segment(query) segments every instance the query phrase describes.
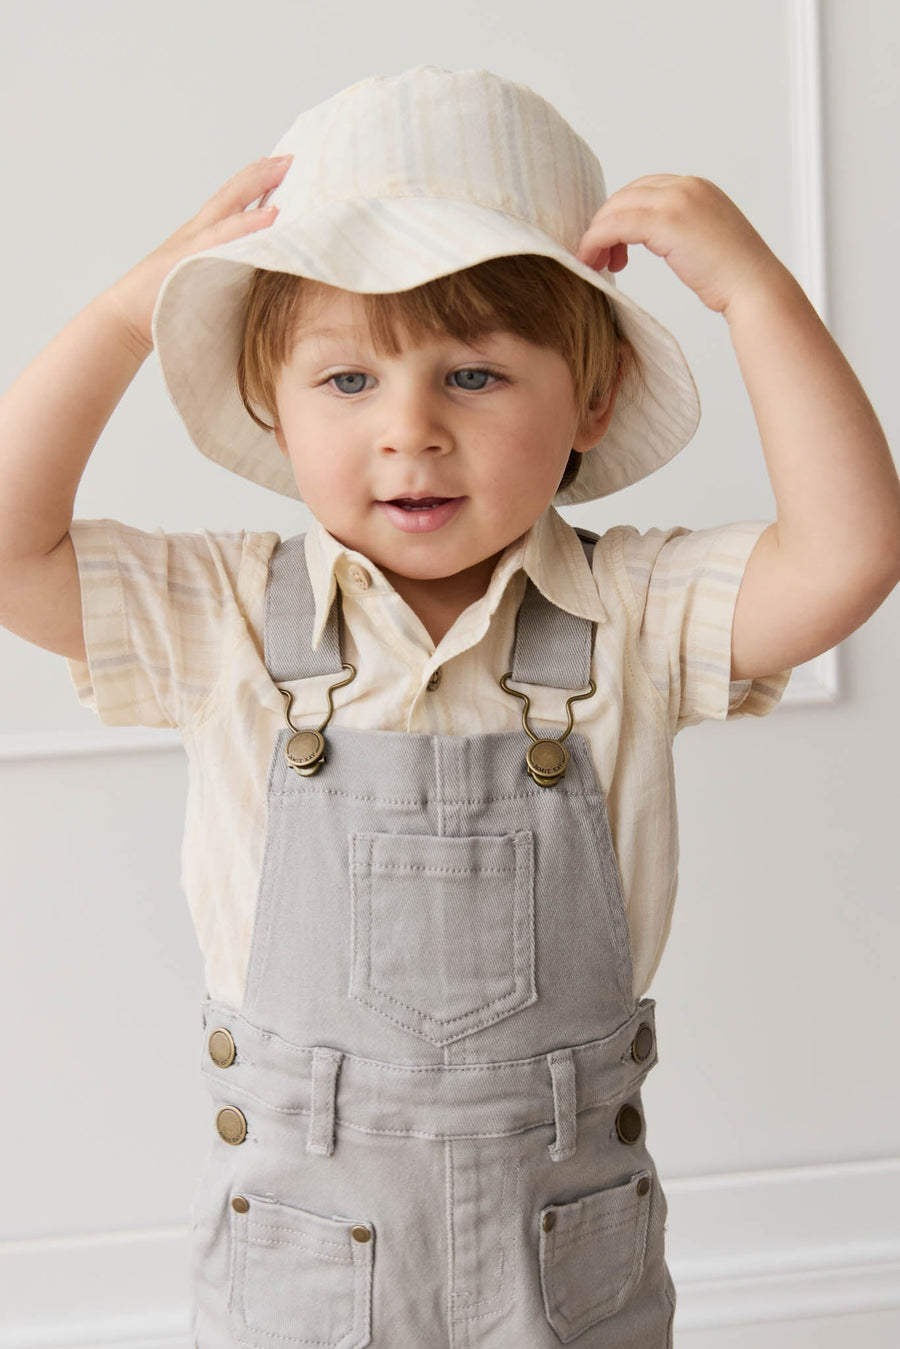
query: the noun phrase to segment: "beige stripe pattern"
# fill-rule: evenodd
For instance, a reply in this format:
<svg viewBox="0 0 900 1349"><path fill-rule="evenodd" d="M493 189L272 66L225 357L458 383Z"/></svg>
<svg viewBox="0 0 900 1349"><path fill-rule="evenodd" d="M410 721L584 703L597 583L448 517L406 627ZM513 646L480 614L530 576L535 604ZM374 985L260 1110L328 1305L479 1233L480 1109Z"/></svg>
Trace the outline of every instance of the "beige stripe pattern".
<svg viewBox="0 0 900 1349"><path fill-rule="evenodd" d="M574 530L551 505L527 532L503 550L485 595L461 614L436 648L419 619L368 557L342 545L316 521L307 532L306 553L316 604L315 643L321 635L336 585L341 587L345 624L345 655L359 671L351 686L334 693L333 725L449 735L521 729L521 702L502 691L497 680L509 667L515 616L529 577L552 603L597 623L592 673L599 692L575 706L575 729L587 738L606 801L632 938L635 997L646 994L666 944L677 886L678 841L672 746L677 731L703 720L767 715L778 704L792 671L738 682L730 680L731 624L744 566L767 521L744 521L702 530L612 527L600 537L590 567ZM280 540L276 532L148 532L108 519L73 521L70 531L79 565L87 661L66 660L77 698L105 724L179 728L190 764L181 878L202 953L209 995L241 1008L265 841L267 775L274 735L284 726L284 703L263 661L263 613L269 557ZM328 676L292 683L294 724L319 724L326 717ZM539 735L564 728L565 697L558 689L534 687L529 722ZM432 691L426 685L440 666L440 681Z"/></svg>

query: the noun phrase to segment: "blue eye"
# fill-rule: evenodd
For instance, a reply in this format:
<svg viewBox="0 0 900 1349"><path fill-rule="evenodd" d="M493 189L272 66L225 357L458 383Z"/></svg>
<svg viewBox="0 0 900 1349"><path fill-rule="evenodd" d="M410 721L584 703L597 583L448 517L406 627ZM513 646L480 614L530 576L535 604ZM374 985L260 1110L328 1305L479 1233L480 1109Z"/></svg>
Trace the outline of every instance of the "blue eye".
<svg viewBox="0 0 900 1349"><path fill-rule="evenodd" d="M346 372L341 372L333 376L326 382L330 383L334 380L348 378L362 377L364 381L366 377L359 372L345 371ZM359 392L358 388L349 392ZM348 392L344 390L340 390L340 392Z"/></svg>
<svg viewBox="0 0 900 1349"><path fill-rule="evenodd" d="M471 368L454 372L454 377L458 375L485 375L495 379L503 378L495 375L490 370L479 368ZM487 386L484 385L478 385L477 391ZM465 388L473 388L467 384L459 386Z"/></svg>
<svg viewBox="0 0 900 1349"><path fill-rule="evenodd" d="M484 368L468 368L453 372L453 377L475 375L486 376L497 382L505 382L506 377ZM360 371L342 371L331 376L324 383L333 384L335 380L344 379L362 378L365 382L366 376ZM456 387L470 391L480 391L487 387L485 384L473 385L467 382ZM362 391L358 388L353 390L339 389L337 391L344 394L357 393Z"/></svg>

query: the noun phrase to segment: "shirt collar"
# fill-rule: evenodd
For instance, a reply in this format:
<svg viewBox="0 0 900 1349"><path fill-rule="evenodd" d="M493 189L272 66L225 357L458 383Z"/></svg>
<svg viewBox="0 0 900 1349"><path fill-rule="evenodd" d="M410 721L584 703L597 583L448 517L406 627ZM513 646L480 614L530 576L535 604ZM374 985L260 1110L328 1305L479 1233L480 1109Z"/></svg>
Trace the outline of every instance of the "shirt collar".
<svg viewBox="0 0 900 1349"><path fill-rule="evenodd" d="M522 569L548 600L573 615L599 623L604 622L608 616L578 534L551 504L528 531L508 545L497 562L487 592L480 602L486 609L488 616L494 612L512 576ZM343 585L353 564L365 569L372 580L367 594L393 592L393 587L378 567L366 555L342 544L315 518L306 536L305 554L314 596L315 616L312 641L313 649L317 649L335 597L337 584ZM358 587L351 587L355 597L359 594Z"/></svg>

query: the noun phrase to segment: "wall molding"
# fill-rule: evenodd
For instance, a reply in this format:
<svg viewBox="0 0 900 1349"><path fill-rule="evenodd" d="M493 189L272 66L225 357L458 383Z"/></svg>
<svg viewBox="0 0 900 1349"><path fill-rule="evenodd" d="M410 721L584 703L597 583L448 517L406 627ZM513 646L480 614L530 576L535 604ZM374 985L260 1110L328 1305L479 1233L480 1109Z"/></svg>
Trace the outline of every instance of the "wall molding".
<svg viewBox="0 0 900 1349"><path fill-rule="evenodd" d="M790 11L790 61L791 157L795 170L792 179L792 210L793 232L798 245L795 275L823 323L828 326L827 246L821 23L820 0L792 0ZM821 705L839 701L837 648L833 648L813 660L795 668L782 700L785 705Z"/></svg>
<svg viewBox="0 0 900 1349"><path fill-rule="evenodd" d="M94 717L94 724L83 729L7 733L0 735L0 761L72 758L85 755L114 754L177 749L184 752L184 745L181 732L174 729L133 726L125 727L110 727L97 723Z"/></svg>
<svg viewBox="0 0 900 1349"><path fill-rule="evenodd" d="M838 654L839 646L828 650L813 660L794 667L788 684L782 697L782 705L790 703L793 707L802 706L818 706L837 703L840 697L838 677L839 661Z"/></svg>
<svg viewBox="0 0 900 1349"><path fill-rule="evenodd" d="M783 1322L896 1309L900 1331L900 1237L896 1217L900 1203L900 1158L742 1172L661 1182L668 1200L668 1260L678 1297L675 1328L682 1331Z"/></svg>

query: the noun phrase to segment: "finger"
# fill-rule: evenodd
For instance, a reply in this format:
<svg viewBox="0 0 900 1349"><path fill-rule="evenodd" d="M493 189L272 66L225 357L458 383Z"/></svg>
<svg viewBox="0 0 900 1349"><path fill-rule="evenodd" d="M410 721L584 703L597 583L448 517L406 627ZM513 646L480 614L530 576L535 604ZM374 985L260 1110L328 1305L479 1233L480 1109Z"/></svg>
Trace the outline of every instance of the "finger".
<svg viewBox="0 0 900 1349"><path fill-rule="evenodd" d="M229 180L208 200L197 214L198 222L203 224L226 218L244 210L252 203L276 186L282 179L290 166L290 161L279 164L273 157L266 157L246 166Z"/></svg>
<svg viewBox="0 0 900 1349"><path fill-rule="evenodd" d="M661 220L659 207L660 199L643 197L639 200L634 197L630 205L622 201L615 204L607 215L605 205L596 215L580 241L576 254L579 259L595 267L602 254L609 254L614 247L641 243L653 249L652 241L658 232Z"/></svg>
<svg viewBox="0 0 900 1349"><path fill-rule="evenodd" d="M656 188L666 187L678 181L682 175L662 174L643 175L627 183L622 190L634 186L652 186Z"/></svg>
<svg viewBox="0 0 900 1349"><path fill-rule="evenodd" d="M195 241L195 251L201 251L206 248L229 242L248 233L263 229L273 224L280 209L275 204L236 213L215 223Z"/></svg>
<svg viewBox="0 0 900 1349"><path fill-rule="evenodd" d="M576 255L579 260L585 263L595 270L602 270L606 269L612 272L620 272L628 263L627 245L619 242L615 243L611 246L601 248L592 246L589 240L586 244L583 240Z"/></svg>
<svg viewBox="0 0 900 1349"><path fill-rule="evenodd" d="M610 258L610 249L595 247L585 236L579 244L575 254L577 260L597 271L605 270L608 266Z"/></svg>
<svg viewBox="0 0 900 1349"><path fill-rule="evenodd" d="M629 185L615 192L595 214L579 243L576 253L578 259L596 267L604 267L608 264L610 251L616 244L640 242L637 238L631 237L626 233L627 226L634 228L634 215L643 208L646 214L660 200L650 188L635 188Z"/></svg>
<svg viewBox="0 0 900 1349"><path fill-rule="evenodd" d="M608 263L608 269L612 272L619 272L627 265L628 259L627 244L623 243L615 243L610 251L610 259Z"/></svg>

